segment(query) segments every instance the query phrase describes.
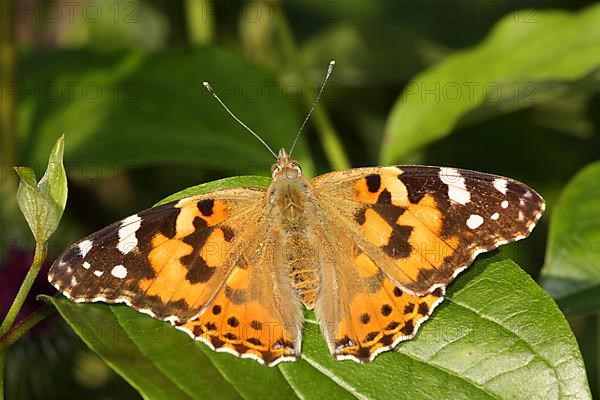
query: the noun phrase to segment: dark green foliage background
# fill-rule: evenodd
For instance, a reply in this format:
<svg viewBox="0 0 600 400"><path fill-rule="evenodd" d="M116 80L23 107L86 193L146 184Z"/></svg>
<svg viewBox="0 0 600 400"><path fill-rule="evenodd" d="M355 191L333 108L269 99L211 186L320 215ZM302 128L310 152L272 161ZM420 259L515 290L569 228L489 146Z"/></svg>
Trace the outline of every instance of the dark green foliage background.
<svg viewBox="0 0 600 400"><path fill-rule="evenodd" d="M319 109L304 133L296 153L308 176L350 166L416 163L467 168L513 177L531 185L547 199L548 211L530 238L483 257L450 288L450 298L424 327L419 337L368 367L332 362L313 323L307 323L304 350L308 360L266 371L251 362L211 352L161 323L121 307L76 305L59 298L51 300L68 324L55 319L56 328L32 336L13 350L9 358L8 398L78 397L126 399L137 395L113 369L147 398L258 398L265 395L341 398L389 398L400 387L413 398L462 396L482 398L589 397L585 373L592 393L600 396L600 319L600 96L600 7L595 2L558 0L485 2L407 1L314 1L264 2L191 0L181 1L125 0L98 4L104 15L92 22L76 12L74 21L24 20L19 23L17 76L0 78L17 80L17 123L11 132L4 123L2 135L14 135L14 149L2 148L3 165L31 165L40 174L56 138L65 133L65 164L69 177L69 197L64 219L51 244L51 260L71 242L122 217L137 212L184 188L187 194L246 184L264 185L266 181L244 176L269 174L272 156L252 137L241 129L201 87L208 80L234 112L276 149L290 145L330 59L338 62ZM14 204L15 177L3 167L1 240L9 247L31 248L27 228ZM475 339L452 348L453 335L436 342L435 332L458 332L467 325ZM505 306L489 309L481 300L501 295ZM513 367L518 371L494 381L488 378ZM232 176L243 177L198 187L194 185ZM98 325L109 327L109 335L93 334ZM427 352L443 341L446 347L435 354ZM585 368L570 330L575 334L585 364ZM162 336L162 350L151 339ZM519 357L532 356L521 368ZM36 364L34 388L30 364ZM524 326L536 326L535 331L519 331ZM524 390L546 386L547 392ZM4 91L0 108L8 105ZM568 324L548 294L555 299ZM92 351L114 368L109 369Z"/></svg>

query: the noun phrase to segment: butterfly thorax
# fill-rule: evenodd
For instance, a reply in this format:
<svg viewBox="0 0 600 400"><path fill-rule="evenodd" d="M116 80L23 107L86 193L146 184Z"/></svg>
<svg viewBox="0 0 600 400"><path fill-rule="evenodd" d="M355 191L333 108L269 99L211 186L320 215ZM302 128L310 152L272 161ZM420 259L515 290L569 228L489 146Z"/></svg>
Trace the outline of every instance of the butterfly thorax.
<svg viewBox="0 0 600 400"><path fill-rule="evenodd" d="M273 181L267 193L267 199L274 224L274 230L282 244L283 254L275 256L279 258L275 268L280 268L288 274L291 286L299 298L309 309L313 308L319 284L317 254L311 228L311 223L315 217L314 206L311 200L313 189L311 184L302 174L300 167L297 162L289 158L286 152L282 149L279 154L277 163L273 165L272 171Z"/></svg>

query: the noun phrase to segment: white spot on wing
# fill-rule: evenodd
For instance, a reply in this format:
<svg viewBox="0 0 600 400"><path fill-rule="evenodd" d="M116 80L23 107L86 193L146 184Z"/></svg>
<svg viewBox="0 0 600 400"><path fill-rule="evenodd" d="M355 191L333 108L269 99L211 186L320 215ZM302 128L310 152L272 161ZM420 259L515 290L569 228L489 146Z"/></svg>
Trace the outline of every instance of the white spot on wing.
<svg viewBox="0 0 600 400"><path fill-rule="evenodd" d="M501 207L505 209L508 208L509 204L510 203L506 200L505 200L501 202Z"/></svg>
<svg viewBox="0 0 600 400"><path fill-rule="evenodd" d="M504 179L495 179L493 182L493 184L494 188L503 194L506 195L507 191L507 181Z"/></svg>
<svg viewBox="0 0 600 400"><path fill-rule="evenodd" d="M459 172L455 168L442 167L439 172L439 176L441 181L448 186L448 196L450 200L460 204L464 205L470 202L470 194L466 187L465 182L465 178L461 176Z"/></svg>
<svg viewBox="0 0 600 400"><path fill-rule="evenodd" d="M127 275L127 269L122 265L116 265L111 271L111 275L117 278L122 279L126 277Z"/></svg>
<svg viewBox="0 0 600 400"><path fill-rule="evenodd" d="M80 255L81 255L84 259L92 247L93 243L91 240L87 239L82 241L78 244L78 246Z"/></svg>
<svg viewBox="0 0 600 400"><path fill-rule="evenodd" d="M474 214L470 215L466 222L467 226L471 229L475 229L482 225L484 221L482 217L479 215Z"/></svg>
<svg viewBox="0 0 600 400"><path fill-rule="evenodd" d="M118 250L124 255L128 253L136 247L138 243L135 233L140 228L141 224L141 218L136 214L122 220L121 227L118 232L119 242L118 240L117 246Z"/></svg>
<svg viewBox="0 0 600 400"><path fill-rule="evenodd" d="M493 220L498 220L499 218L499 213L495 212L497 213L492 214L490 218Z"/></svg>
<svg viewBox="0 0 600 400"><path fill-rule="evenodd" d="M104 272L99 270L95 270L94 272L93 270L93 274L98 277L101 277L102 276Z"/></svg>
<svg viewBox="0 0 600 400"><path fill-rule="evenodd" d="M89 262L85 261L84 261L82 265L83 268L86 269L90 269L91 265Z"/></svg>

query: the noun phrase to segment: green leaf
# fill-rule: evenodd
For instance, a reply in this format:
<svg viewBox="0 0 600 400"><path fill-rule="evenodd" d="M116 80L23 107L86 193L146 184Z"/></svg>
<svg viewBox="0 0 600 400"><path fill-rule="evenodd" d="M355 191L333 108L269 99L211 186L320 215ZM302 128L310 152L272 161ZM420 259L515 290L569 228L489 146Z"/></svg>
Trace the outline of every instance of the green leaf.
<svg viewBox="0 0 600 400"><path fill-rule="evenodd" d="M66 174L63 164L64 137L61 136L56 143L50 155L46 172L38 184L36 180L35 173L32 169L25 167L19 167L15 169L21 180L17 194L17 200L20 208L37 242L45 243L57 228L65 208L67 196L67 183Z"/></svg>
<svg viewBox="0 0 600 400"><path fill-rule="evenodd" d="M271 178L260 176L240 176L236 177L231 177L197 185L185 189L171 195L163 199L155 205L158 205L188 197L208 193L213 191L242 186L266 187L271 183Z"/></svg>
<svg viewBox="0 0 600 400"><path fill-rule="evenodd" d="M68 192L66 171L63 164L64 146L64 135L59 138L51 152L45 174L41 179L38 185L41 191L48 194L53 203L61 210L61 216L66 204Z"/></svg>
<svg viewBox="0 0 600 400"><path fill-rule="evenodd" d="M599 81L592 73L600 64L600 5L596 4L576 13L556 11L521 10L505 17L498 23L490 35L477 47L451 55L442 62L417 76L406 88L394 105L386 124L384 145L381 154L382 163L389 164L409 155L419 148L447 135L461 122L478 120L509 111L534 105L543 101L563 96L570 86L580 80Z"/></svg>
<svg viewBox="0 0 600 400"><path fill-rule="evenodd" d="M600 162L595 162L578 173L567 186L561 196L559 203L555 206L552 216L545 264L542 270L542 285L568 315L579 315L597 311L600 307Z"/></svg>
<svg viewBox="0 0 600 400"><path fill-rule="evenodd" d="M151 165L172 164L197 166L206 171L220 171L224 174L242 175L269 171L274 158L259 142L235 122L201 84L208 80L217 93L239 118L256 131L276 152L279 147L289 147L300 124L294 109L301 98L280 89L275 76L233 54L217 48L182 50L170 50L149 54L135 52L111 53L97 63L85 62L87 58L97 59L98 55L83 51L57 52L49 59L39 55L25 64L23 73L35 87L58 87L61 95L55 102L45 102L43 97L25 90L21 106L23 115L34 121L23 121L31 150L27 155L37 163L56 129L69 133L69 139L65 151L72 168L91 171L119 170ZM301 142L298 154L303 162L303 146Z"/></svg>
<svg viewBox="0 0 600 400"><path fill-rule="evenodd" d="M449 288L448 298L423 326L415 339L399 345L397 351L380 354L372 364L360 365L350 361L341 362L332 359L312 313L307 311L304 333L302 360L295 363L283 363L274 368L264 367L255 362L212 351L204 344L194 342L184 333L162 322L123 306L78 304L62 298L52 300L62 316L91 348L147 398L161 399L212 398L358 398L387 399L397 397L399 393L408 398L569 398L590 399L584 367L576 342L564 318L552 300L514 262L498 257L481 258ZM242 185L265 186L269 179L254 177L242 177L205 184L170 197L164 201L202 193L208 188L223 188Z"/></svg>

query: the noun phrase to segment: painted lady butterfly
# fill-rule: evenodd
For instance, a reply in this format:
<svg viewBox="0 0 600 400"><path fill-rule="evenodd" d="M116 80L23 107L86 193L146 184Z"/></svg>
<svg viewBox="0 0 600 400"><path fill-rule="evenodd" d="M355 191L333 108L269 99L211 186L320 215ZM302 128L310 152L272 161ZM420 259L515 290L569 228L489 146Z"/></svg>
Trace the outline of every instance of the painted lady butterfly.
<svg viewBox="0 0 600 400"><path fill-rule="evenodd" d="M359 168L325 174L308 181L297 163L282 149L273 167L270 187L240 187L187 198L152 208L112 224L71 246L53 265L48 280L67 297L77 302L124 303L156 318L167 321L218 351L225 351L269 365L300 358L303 306L314 310L334 358L366 362L403 340L410 339L443 299L445 287L481 253L528 236L544 211L544 200L526 185L503 177L460 169L423 166L400 166Z"/></svg>

